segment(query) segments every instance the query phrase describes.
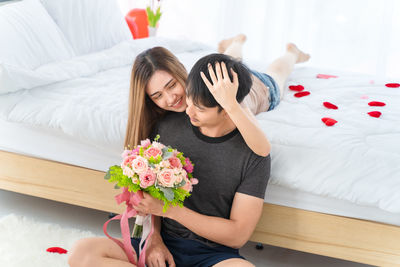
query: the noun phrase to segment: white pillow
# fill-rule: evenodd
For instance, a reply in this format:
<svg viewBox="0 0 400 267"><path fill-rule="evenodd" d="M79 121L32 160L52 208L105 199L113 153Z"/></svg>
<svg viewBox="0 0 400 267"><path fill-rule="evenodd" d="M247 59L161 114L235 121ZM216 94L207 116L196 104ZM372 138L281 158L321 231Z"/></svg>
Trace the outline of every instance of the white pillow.
<svg viewBox="0 0 400 267"><path fill-rule="evenodd" d="M81 55L95 52L109 48L123 41L133 39L126 22L116 1L117 0L41 0L46 9L64 34L74 49L77 55Z"/></svg>
<svg viewBox="0 0 400 267"><path fill-rule="evenodd" d="M73 50L64 37L62 33L42 5L38 0L25 0L23 1L0 6L0 64L4 63L17 67L21 67L29 69L34 69L41 65L51 62L70 58L74 56Z"/></svg>

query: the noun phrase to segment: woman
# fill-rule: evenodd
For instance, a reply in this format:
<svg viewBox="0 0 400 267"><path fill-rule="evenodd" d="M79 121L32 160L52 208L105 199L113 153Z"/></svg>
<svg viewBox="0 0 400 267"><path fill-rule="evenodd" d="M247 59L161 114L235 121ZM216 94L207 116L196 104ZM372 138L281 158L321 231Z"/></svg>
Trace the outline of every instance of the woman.
<svg viewBox="0 0 400 267"><path fill-rule="evenodd" d="M168 111L177 112L184 112L186 108L186 102L185 85L187 77L187 71L181 62L167 49L160 47L156 47L147 50L138 55L132 68L129 104L129 115L124 147L133 147L149 136L156 122ZM295 64L309 60L309 56L301 51L293 44L288 44L286 54L274 61L268 68L265 74L252 71L253 79L253 86L251 92L244 100L242 105L236 105L234 97L229 99L219 98L217 94L224 95L224 91L232 90L234 84L215 84L213 88L209 88L217 101L228 113L250 148L257 154L261 156L267 156L270 152L270 144L264 133L258 125L254 115L275 108L282 96L285 83ZM220 42L219 52L241 59L242 45L246 39L244 35L239 35L233 38Z"/></svg>

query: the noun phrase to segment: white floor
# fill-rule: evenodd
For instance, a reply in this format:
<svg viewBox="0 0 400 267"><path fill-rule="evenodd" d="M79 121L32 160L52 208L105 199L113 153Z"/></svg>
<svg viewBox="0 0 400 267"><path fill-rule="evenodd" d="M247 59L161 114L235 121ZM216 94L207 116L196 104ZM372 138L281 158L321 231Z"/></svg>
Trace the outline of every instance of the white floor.
<svg viewBox="0 0 400 267"><path fill-rule="evenodd" d="M108 218L108 213L98 211L38 198L1 190L0 191L0 217L13 213L19 215L24 215L39 221L50 223L55 223L63 226L92 231L94 234L103 235L102 230L102 225ZM241 254L257 266L275 266L279 267L300 266L348 267L365 267L370 265L360 264L296 251L270 246L264 245L264 249L260 250L255 249L256 244L252 242L248 242L241 250ZM114 236L119 236L118 222L110 225L109 232Z"/></svg>

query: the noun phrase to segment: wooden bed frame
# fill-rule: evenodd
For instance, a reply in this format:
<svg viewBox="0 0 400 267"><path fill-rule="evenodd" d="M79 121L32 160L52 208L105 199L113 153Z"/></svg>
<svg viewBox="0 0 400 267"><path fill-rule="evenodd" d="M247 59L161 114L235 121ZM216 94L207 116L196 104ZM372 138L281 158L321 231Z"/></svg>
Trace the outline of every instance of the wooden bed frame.
<svg viewBox="0 0 400 267"><path fill-rule="evenodd" d="M380 266L400 266L400 227L369 221L308 211L265 203L262 217L257 226L251 238L252 241L346 260ZM6 190L90 208L109 212L120 213L125 209L115 203L114 197L119 191L113 188L113 185L104 179L104 172L47 160L40 159L8 152L0 151L0 188Z"/></svg>

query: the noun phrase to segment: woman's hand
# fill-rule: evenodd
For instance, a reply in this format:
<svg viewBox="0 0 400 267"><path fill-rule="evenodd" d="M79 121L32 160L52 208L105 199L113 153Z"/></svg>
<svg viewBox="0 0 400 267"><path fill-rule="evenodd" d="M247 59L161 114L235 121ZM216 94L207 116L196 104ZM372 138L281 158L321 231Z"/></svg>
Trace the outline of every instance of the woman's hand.
<svg viewBox="0 0 400 267"><path fill-rule="evenodd" d="M218 103L221 107L229 112L233 108L237 107L238 103L236 99L236 96L238 89L239 84L238 79L238 75L234 72L232 68L230 70L233 76L233 82L231 81L227 70L226 65L223 61L222 63L216 62L215 65L216 72L215 74L211 64L208 64L208 69L211 80L211 83L202 71L200 74L203 80L207 87Z"/></svg>
<svg viewBox="0 0 400 267"><path fill-rule="evenodd" d="M143 192L143 197L144 197L141 201L137 206L133 206L137 212L141 215L151 214L162 217L166 217L166 213L163 213L163 209L164 203L160 200L157 199L153 197L147 193Z"/></svg>

